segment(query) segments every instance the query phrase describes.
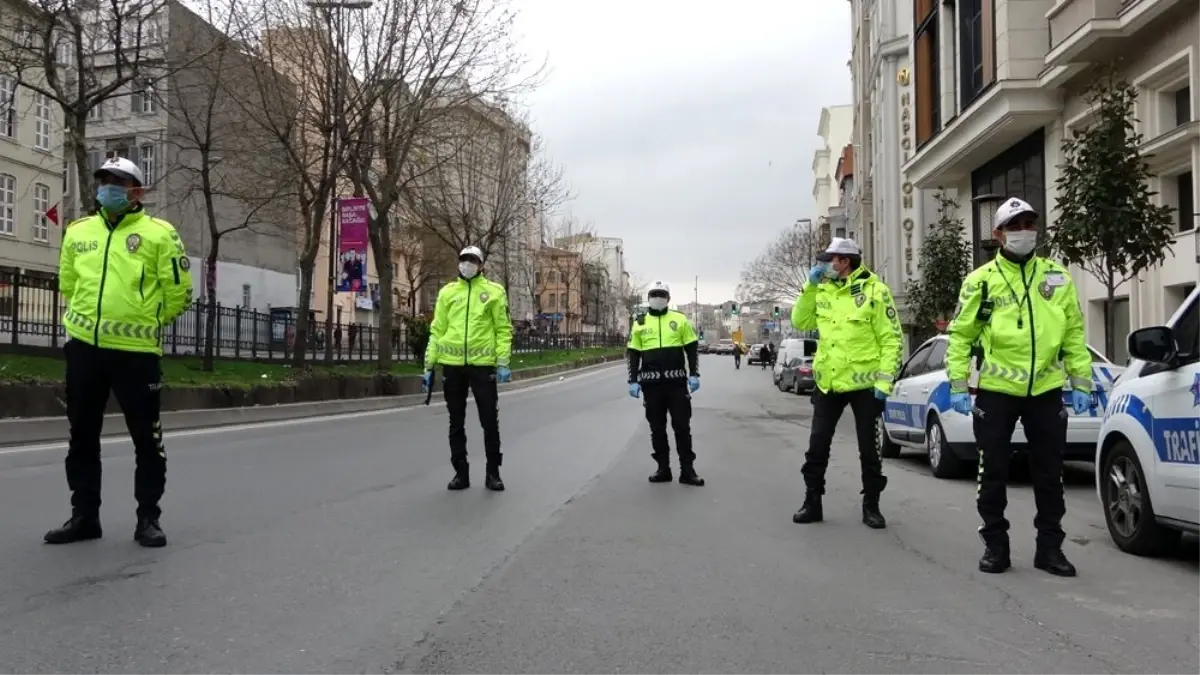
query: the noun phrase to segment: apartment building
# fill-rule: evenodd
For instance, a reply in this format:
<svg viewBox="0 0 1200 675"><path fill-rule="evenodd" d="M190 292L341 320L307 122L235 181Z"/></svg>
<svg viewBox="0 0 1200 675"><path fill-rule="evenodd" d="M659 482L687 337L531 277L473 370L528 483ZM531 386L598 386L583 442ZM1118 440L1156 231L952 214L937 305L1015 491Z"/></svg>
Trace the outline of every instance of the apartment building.
<svg viewBox="0 0 1200 675"><path fill-rule="evenodd" d="M1122 75L1140 89L1136 124L1146 140L1142 149L1156 175L1152 182L1158 202L1176 209L1178 235L1166 263L1120 289L1115 304L1108 309L1103 286L1080 270L1074 271L1084 303L1089 342L1103 345L1105 309L1117 313L1117 353L1107 356L1121 363L1125 358L1124 336L1131 328L1164 322L1200 279L1195 198L1200 157L1200 121L1197 117L1197 85L1200 81L1200 3L1190 0L914 0L912 61L914 152L902 168L908 182L919 188L949 188L963 206L978 263L986 260L997 244L990 239L992 212L1005 197L1016 196L1029 201L1052 225L1062 142L1072 129L1088 123L1090 115L1083 97L1095 65L1122 54Z"/></svg>
<svg viewBox="0 0 1200 675"><path fill-rule="evenodd" d="M850 143L852 134L853 105L822 107L817 133L821 140L812 160L814 212L812 227L819 232L826 231L826 240L831 207L838 207L840 202L836 174L838 162L846 145Z"/></svg>
<svg viewBox="0 0 1200 675"><path fill-rule="evenodd" d="M555 247L580 253L586 266L590 266L594 280L596 300L601 307L594 312L594 320L586 330L597 331L605 328L624 332L628 330L628 319L620 309L623 303L623 281L626 277L623 239L614 237L601 237L591 233L581 233L555 239Z"/></svg>
<svg viewBox="0 0 1200 675"><path fill-rule="evenodd" d="M577 252L550 246L544 246L536 252L537 269L535 275L536 294L538 303L535 327L543 332L578 333L583 332L583 298L585 283L583 255Z"/></svg>
<svg viewBox="0 0 1200 675"><path fill-rule="evenodd" d="M12 272L33 276L56 273L63 225L65 217L62 201L64 190L64 149L63 116L60 106L49 98L17 83L17 78L10 73L0 72L0 272ZM14 0L4 0L6 16L19 16L26 6ZM41 72L25 71L23 76L28 82L44 82ZM0 288L0 307L11 290ZM5 30L15 28L15 22L5 21ZM10 44L13 36L6 36L3 43Z"/></svg>

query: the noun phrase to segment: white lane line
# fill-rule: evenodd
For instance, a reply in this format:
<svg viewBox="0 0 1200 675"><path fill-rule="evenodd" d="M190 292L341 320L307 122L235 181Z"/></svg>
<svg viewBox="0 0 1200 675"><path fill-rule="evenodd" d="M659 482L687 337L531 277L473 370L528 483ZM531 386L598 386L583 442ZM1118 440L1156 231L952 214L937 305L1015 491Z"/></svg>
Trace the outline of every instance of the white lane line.
<svg viewBox="0 0 1200 675"><path fill-rule="evenodd" d="M343 420L357 419L416 410L426 410L434 408L435 402L431 401L429 406L421 404L375 410L252 423L239 424L173 431L164 433L164 440L186 437L201 436L251 430L257 430ZM565 380L552 380L510 391L500 391L500 397L514 396L572 382L578 381L604 374L610 374L620 363L605 367L600 367L588 372L565 376ZM47 444L20 446L0 450L0 456L22 454L54 450L66 450L68 445L65 441ZM130 437L122 435L102 438L102 444L106 445L131 443Z"/></svg>

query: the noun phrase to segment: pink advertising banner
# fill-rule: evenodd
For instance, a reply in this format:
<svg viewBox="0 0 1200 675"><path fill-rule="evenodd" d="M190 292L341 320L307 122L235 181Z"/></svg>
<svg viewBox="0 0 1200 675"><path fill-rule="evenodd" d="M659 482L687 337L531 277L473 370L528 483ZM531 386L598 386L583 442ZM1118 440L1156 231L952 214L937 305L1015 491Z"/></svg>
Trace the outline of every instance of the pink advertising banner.
<svg viewBox="0 0 1200 675"><path fill-rule="evenodd" d="M340 229L338 246L340 269L336 291L359 293L366 291L366 278L368 242L369 199L364 197L350 197L338 199L338 213Z"/></svg>

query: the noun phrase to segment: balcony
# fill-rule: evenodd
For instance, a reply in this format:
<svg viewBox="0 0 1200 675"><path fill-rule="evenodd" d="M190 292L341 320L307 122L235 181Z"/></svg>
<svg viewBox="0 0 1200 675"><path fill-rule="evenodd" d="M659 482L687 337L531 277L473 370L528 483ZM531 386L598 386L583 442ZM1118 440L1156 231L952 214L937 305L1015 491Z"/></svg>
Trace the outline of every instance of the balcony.
<svg viewBox="0 0 1200 675"><path fill-rule="evenodd" d="M1117 42L1133 36L1175 8L1186 6L1196 0L1060 0L1045 14L1050 24L1050 50L1044 59L1047 70L1075 68L1106 60L1119 51Z"/></svg>
<svg viewBox="0 0 1200 675"><path fill-rule="evenodd" d="M949 187L969 177L972 171L1030 134L1058 118L1062 109L1059 90L1042 88L1036 80L1002 80L989 89L936 135L918 148L916 154L901 168L908 180L918 188L931 189L943 186Z"/></svg>

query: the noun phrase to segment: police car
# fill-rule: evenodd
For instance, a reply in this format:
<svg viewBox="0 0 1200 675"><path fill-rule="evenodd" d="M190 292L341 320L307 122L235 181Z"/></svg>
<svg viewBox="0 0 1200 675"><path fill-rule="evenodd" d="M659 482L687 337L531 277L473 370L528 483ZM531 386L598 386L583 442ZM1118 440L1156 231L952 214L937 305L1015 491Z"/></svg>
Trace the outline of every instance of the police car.
<svg viewBox="0 0 1200 675"><path fill-rule="evenodd" d="M1103 417L1095 454L1097 495L1102 503L1110 535L1121 550L1138 555L1153 555L1168 552L1179 539L1182 531L1200 531L1200 290L1194 290L1166 325L1132 331L1128 338L1129 351L1134 360L1116 385Z"/></svg>
<svg viewBox="0 0 1200 675"><path fill-rule="evenodd" d="M978 455L970 417L953 411L950 406L950 386L945 361L949 337L940 334L923 343L903 365L879 423L877 434L879 453L886 458L897 458L904 448L920 449L927 453L933 475L939 478L957 478L975 468ZM1114 382L1124 369L1109 361L1089 346L1092 357L1093 405L1089 411L1077 416L1070 407L1070 388L1063 387L1064 406L1069 417L1066 459L1092 461L1103 412ZM1026 441L1022 427L1018 424L1011 439L1016 452L1025 450ZM973 367L971 382L977 382L978 374Z"/></svg>

